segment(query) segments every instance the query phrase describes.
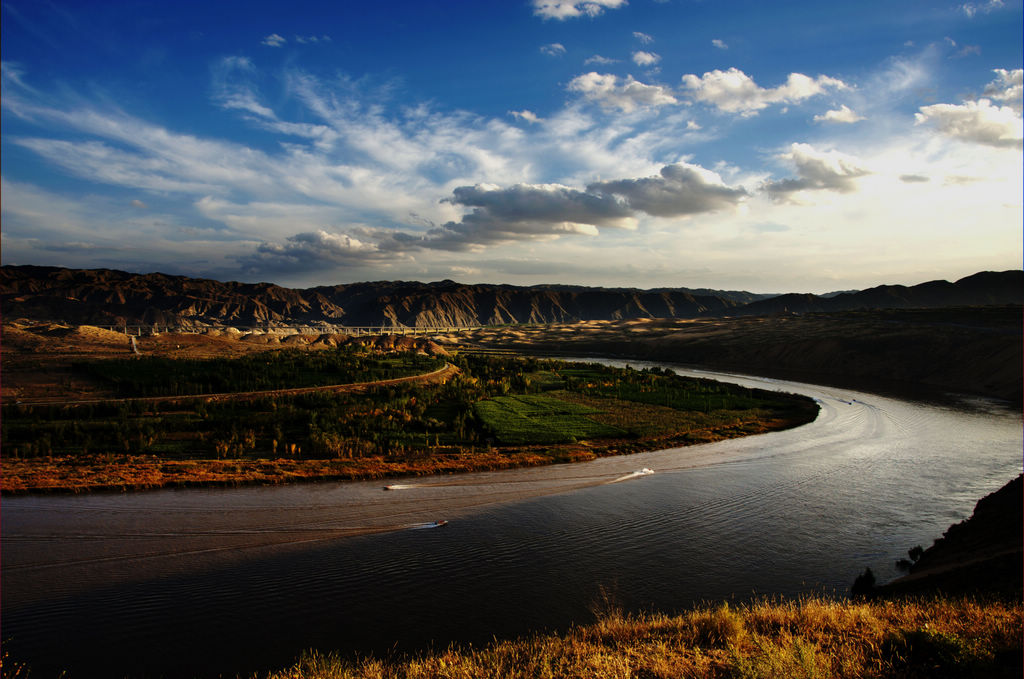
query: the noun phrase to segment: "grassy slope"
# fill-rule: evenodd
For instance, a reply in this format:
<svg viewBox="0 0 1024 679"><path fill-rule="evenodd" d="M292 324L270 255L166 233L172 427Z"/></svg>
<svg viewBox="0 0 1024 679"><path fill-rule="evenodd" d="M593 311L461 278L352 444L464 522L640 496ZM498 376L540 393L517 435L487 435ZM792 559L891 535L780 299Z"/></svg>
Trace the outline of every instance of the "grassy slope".
<svg viewBox="0 0 1024 679"><path fill-rule="evenodd" d="M354 663L311 652L293 666L268 676L273 679L536 677L598 678L745 677L1021 677L1022 604L939 599L919 601L848 602L808 599L795 602L765 602L736 607L723 604L675 616L652 615L628 616L612 609L604 612L595 624L573 629L562 635L541 635L514 641L498 641L483 648L451 649L407 660L365 659Z"/></svg>

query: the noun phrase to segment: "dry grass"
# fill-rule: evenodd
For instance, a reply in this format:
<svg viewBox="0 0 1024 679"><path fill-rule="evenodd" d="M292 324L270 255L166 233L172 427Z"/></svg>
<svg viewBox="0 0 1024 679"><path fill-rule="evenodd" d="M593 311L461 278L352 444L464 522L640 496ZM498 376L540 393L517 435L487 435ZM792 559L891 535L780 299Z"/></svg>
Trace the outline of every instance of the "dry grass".
<svg viewBox="0 0 1024 679"><path fill-rule="evenodd" d="M369 658L354 663L318 653L306 654L292 667L270 675L267 679L414 679L490 677L631 679L635 678L816 677L1018 677L1022 634L1022 604L940 599L925 601L845 602L813 598L798 601L762 602L735 607L723 603L676 616L656 615L634 616L608 609L594 625L575 628L561 636L538 636L522 640L496 642L484 648L451 649L403 661L385 661Z"/></svg>
<svg viewBox="0 0 1024 679"><path fill-rule="evenodd" d="M497 450L480 450L470 453L451 453L420 460L400 461L371 457L353 460L325 459L298 460L289 458L217 460L213 459L163 460L150 456L112 456L88 460L56 457L24 460L6 458L3 462L2 488L4 493L80 492L102 490L136 490L193 486L229 486L277 484L301 481L375 479L399 476L419 476L476 471L493 471L552 463L552 457L530 452L505 454Z"/></svg>

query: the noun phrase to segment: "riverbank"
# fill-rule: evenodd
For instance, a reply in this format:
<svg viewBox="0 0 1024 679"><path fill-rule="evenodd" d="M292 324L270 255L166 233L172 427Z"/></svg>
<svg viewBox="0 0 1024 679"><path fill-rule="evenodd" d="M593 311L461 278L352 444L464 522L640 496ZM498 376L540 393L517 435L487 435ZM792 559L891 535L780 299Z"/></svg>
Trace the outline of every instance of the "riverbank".
<svg viewBox="0 0 1024 679"><path fill-rule="evenodd" d="M502 470L571 462L584 462L600 458L705 443L792 428L814 419L809 409L805 416L791 419L777 418L731 423L720 427L680 432L673 435L555 445L481 448L472 452L438 449L431 455L416 460L396 460L379 457L356 459L297 459L285 458L219 460L214 459L164 460L149 456L114 456L92 459L69 457L52 457L48 459L3 459L2 495L148 490L166 488L205 487L230 487L341 480L364 480Z"/></svg>
<svg viewBox="0 0 1024 679"><path fill-rule="evenodd" d="M308 654L291 667L266 675L266 679L407 679L453 677L540 677L583 678L686 677L713 679L739 677L926 677L951 676L1020 677L1021 671L1023 604L940 598L902 601L848 602L811 598L796 601L764 602L735 606L716 604L679 615L627 615L613 608L602 611L596 623L577 627L562 635L538 635L518 640L496 642L481 648L453 648L409 659L364 659L349 662L334 656Z"/></svg>

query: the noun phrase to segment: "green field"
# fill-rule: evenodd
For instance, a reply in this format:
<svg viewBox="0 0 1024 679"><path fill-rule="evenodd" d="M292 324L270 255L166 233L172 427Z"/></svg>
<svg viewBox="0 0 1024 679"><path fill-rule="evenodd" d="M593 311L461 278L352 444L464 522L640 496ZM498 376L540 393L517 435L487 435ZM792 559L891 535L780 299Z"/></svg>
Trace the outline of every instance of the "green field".
<svg viewBox="0 0 1024 679"><path fill-rule="evenodd" d="M536 443L571 443L584 439L624 436L626 432L616 427L601 423L589 417L603 412L588 406L572 403L548 395L519 395L498 397L478 402L475 406L476 416L501 444L516 445Z"/></svg>
<svg viewBox="0 0 1024 679"><path fill-rule="evenodd" d="M141 456L154 463L205 460L239 460L256 467L266 460L304 461L334 460L331 474L384 475L387 465L416 464L418 473L451 468L501 467L515 463L492 456L530 454L532 462L574 459L710 441L791 426L813 420L818 409L810 399L681 377L665 370L621 369L525 357L464 354L447 357L459 372L445 382L391 384L359 392L263 393L236 399L174 399L178 394L262 390L369 380L428 373L443 364L443 359L396 353L385 354L343 350L302 353L284 350L233 359L193 361L118 359L77 366L128 400L57 404L4 403L0 441L6 458L4 484L11 488L60 487L64 483L87 488L94 476L123 460ZM39 480L26 479L32 470L28 464L19 477L10 470L14 460L40 461ZM162 395L168 400L135 400ZM147 478L138 485L158 483Z"/></svg>

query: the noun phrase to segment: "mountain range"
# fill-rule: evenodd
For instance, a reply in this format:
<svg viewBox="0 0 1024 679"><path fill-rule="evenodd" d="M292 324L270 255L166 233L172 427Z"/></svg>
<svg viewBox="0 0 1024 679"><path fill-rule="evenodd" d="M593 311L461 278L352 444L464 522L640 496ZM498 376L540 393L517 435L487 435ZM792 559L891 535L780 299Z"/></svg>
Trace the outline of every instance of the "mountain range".
<svg viewBox="0 0 1024 679"><path fill-rule="evenodd" d="M369 282L293 289L267 283L224 282L158 273L138 274L106 269L70 269L36 266L0 266L0 309L4 318L97 325L152 325L188 328L211 326L270 327L287 325L418 327L492 325L512 323L547 323L644 318L687 318L878 309L1024 304L1024 271L982 272L953 282L933 281L911 286L885 285L860 291L824 295L802 294L764 295L741 291L677 288L640 289L549 285L521 286L489 284L463 284L448 280L429 283L398 281Z"/></svg>

